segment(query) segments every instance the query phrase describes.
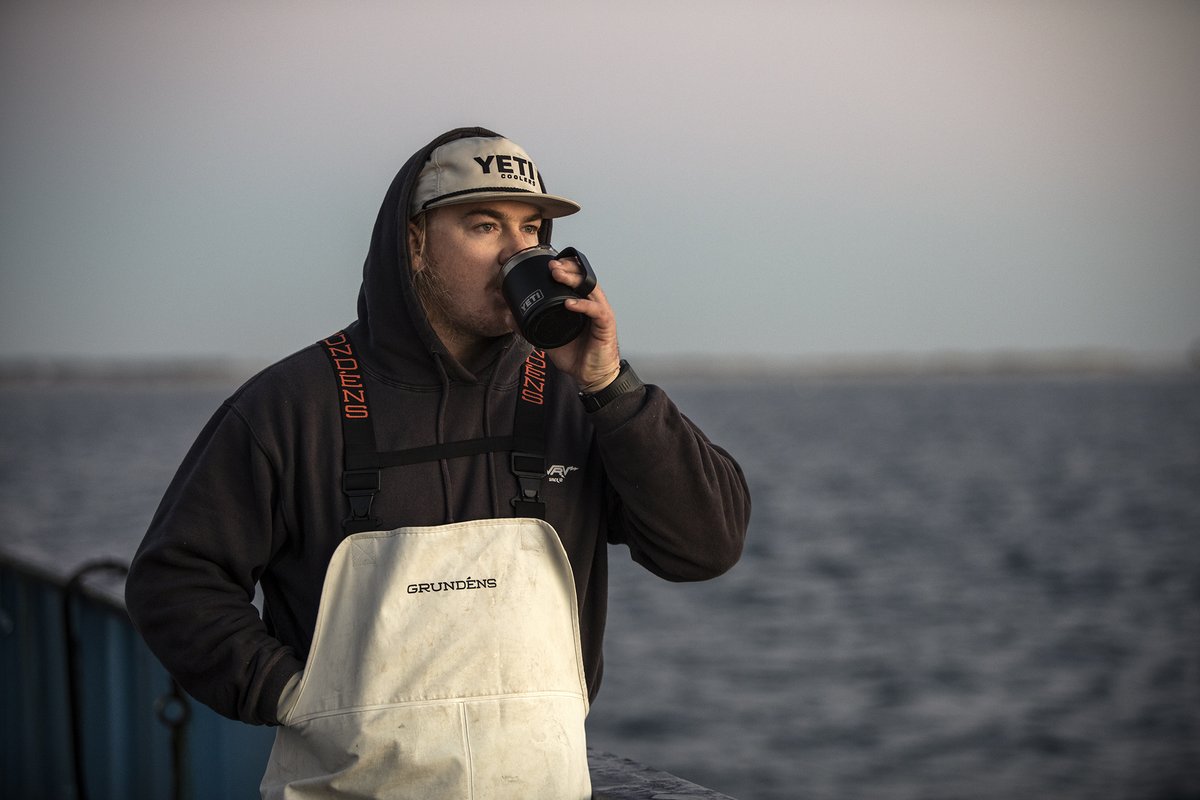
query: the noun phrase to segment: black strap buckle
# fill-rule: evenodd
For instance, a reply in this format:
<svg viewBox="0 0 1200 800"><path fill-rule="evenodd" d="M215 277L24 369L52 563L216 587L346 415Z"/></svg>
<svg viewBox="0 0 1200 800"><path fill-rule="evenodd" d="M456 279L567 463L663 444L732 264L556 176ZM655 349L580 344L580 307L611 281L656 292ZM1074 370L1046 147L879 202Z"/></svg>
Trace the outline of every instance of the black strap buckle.
<svg viewBox="0 0 1200 800"><path fill-rule="evenodd" d="M544 519L544 502L540 497L540 489L545 473L545 463L544 456L534 453L515 451L511 454L510 464L511 470L518 480L520 492L509 502L518 511L520 516L532 516Z"/></svg>
<svg viewBox="0 0 1200 800"><path fill-rule="evenodd" d="M380 491L380 471L376 469L363 469L359 470L345 470L342 477L343 491L349 499L351 508L351 517L346 520L347 523L354 522L369 521L372 503L375 496Z"/></svg>

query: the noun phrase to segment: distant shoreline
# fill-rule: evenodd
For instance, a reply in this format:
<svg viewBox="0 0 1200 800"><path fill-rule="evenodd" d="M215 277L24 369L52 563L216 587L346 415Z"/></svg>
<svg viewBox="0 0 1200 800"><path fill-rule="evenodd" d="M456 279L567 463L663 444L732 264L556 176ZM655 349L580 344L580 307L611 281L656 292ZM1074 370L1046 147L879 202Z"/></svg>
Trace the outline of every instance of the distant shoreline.
<svg viewBox="0 0 1200 800"><path fill-rule="evenodd" d="M675 358L647 358L646 363L658 374L682 379L697 378L749 378L771 380L840 379L875 379L924 377L1085 376L1119 376L1200 373L1200 358L1183 355L1146 354L1109 350L1089 349L1085 350L963 352L837 354L793 357L749 357L745 358L692 356Z"/></svg>
<svg viewBox="0 0 1200 800"><path fill-rule="evenodd" d="M673 356L629 354L649 380L746 380L860 379L917 377L959 377L1065 375L1120 376L1152 374L1200 373L1200 354L1182 355L1144 354L1112 350L1086 349L1051 351L1026 351L841 354L801 356ZM0 360L0 386L76 384L97 385L225 385L241 383L270 363L199 358L96 359L78 358L23 358Z"/></svg>
<svg viewBox="0 0 1200 800"><path fill-rule="evenodd" d="M243 380L266 365L209 359L66 359L48 358L0 360L0 386L75 384L161 384L165 385L222 384Z"/></svg>

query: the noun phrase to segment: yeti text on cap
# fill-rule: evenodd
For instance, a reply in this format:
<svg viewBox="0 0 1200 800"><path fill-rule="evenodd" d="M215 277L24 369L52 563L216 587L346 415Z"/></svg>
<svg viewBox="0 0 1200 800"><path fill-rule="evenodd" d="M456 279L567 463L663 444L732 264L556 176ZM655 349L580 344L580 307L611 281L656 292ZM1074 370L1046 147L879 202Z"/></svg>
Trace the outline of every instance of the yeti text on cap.
<svg viewBox="0 0 1200 800"><path fill-rule="evenodd" d="M503 179L523 181L534 187L538 187L538 172L532 161L514 155L502 154L493 154L486 157L475 156L474 160L480 167L484 175L492 174L493 164L498 175Z"/></svg>

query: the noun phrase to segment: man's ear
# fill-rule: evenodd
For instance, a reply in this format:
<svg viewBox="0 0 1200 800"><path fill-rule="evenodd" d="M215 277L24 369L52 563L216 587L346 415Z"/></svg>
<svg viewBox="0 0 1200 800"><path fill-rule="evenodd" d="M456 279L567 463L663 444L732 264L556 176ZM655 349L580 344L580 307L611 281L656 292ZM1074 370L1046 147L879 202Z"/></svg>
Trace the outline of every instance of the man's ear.
<svg viewBox="0 0 1200 800"><path fill-rule="evenodd" d="M415 219L410 221L408 225L407 242L410 263L414 272L424 269L421 256L424 248L426 229L425 214L421 214Z"/></svg>

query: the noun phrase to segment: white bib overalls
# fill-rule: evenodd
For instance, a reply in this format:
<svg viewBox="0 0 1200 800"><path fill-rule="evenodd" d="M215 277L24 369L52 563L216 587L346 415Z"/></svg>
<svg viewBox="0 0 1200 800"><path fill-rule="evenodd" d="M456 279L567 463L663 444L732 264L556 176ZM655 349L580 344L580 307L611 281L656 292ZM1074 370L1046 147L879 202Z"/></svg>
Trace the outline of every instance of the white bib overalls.
<svg viewBox="0 0 1200 800"><path fill-rule="evenodd" d="M535 519L492 519L450 525L353 534L340 543L327 569L311 651L291 709L284 709L261 789L263 798L311 798L580 800L591 797L584 728L588 708L572 572L557 534L549 524Z"/></svg>

